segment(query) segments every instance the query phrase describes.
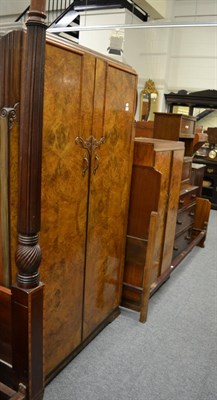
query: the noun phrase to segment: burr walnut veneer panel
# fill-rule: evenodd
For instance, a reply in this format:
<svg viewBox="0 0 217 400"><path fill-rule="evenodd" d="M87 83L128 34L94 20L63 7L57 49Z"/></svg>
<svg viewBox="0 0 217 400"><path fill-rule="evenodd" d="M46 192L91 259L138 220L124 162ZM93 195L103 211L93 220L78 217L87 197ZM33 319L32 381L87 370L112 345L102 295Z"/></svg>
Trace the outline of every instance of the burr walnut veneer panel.
<svg viewBox="0 0 217 400"><path fill-rule="evenodd" d="M49 43L46 47L44 108L44 130L42 172L42 210L41 243L42 251L41 280L46 283L45 298L45 314L46 318L45 329L45 350L46 372L50 371L64 359L81 342L83 287L87 197L87 175L83 177L81 173L81 164L82 160L80 152L75 144L75 140L82 130L81 121L82 83L84 57L82 54L66 50ZM88 82L85 88L88 97L89 92L92 96L93 80L93 73L88 73ZM84 124L91 120L92 114L88 109ZM92 63L87 61L91 69L94 65L94 60L91 59Z"/></svg>
<svg viewBox="0 0 217 400"><path fill-rule="evenodd" d="M133 144L132 127L132 118L134 107L135 79L128 71L124 74L122 70L98 61L96 82L99 82L98 89L103 90L104 101L97 107L98 117L93 119L93 135L99 139L104 135L105 143L92 156L92 166L90 184L89 219L88 223L87 244L86 281L84 311L84 337L87 337L94 328L117 307L120 302L120 297L126 229L128 204ZM94 166L96 161L93 157L99 155L99 167L94 175ZM100 130L99 120L103 126ZM100 83L105 81L105 87Z"/></svg>

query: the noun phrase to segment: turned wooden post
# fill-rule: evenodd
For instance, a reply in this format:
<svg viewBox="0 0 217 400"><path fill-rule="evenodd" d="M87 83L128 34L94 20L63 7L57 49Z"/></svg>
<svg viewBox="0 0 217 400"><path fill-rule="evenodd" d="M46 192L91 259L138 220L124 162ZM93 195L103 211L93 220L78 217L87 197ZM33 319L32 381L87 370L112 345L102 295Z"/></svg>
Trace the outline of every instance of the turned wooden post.
<svg viewBox="0 0 217 400"><path fill-rule="evenodd" d="M12 286L12 362L17 388L24 393L28 400L38 400L43 398L44 385L43 362L43 315L44 285L39 282L39 267L41 260L41 252L38 240L40 227L41 191L42 128L44 76L45 44L46 27L45 22L45 6L46 0L32 0L30 6L29 17L26 24L27 28L24 43L25 54L23 62L23 67L21 83L20 122L19 174L18 224L18 243L15 258L18 271L16 284Z"/></svg>
<svg viewBox="0 0 217 400"><path fill-rule="evenodd" d="M44 12L46 0L32 0L29 13L29 17L26 23L27 27L26 44L23 80L21 88L20 123L19 194L18 219L18 245L16 253L16 264L18 269L17 280L18 287L30 288L39 285L39 274L38 270L41 259L41 251L38 242L38 234L40 230L41 185L41 164L42 142L42 126L43 104L45 43L45 30L46 26L44 21L46 17Z"/></svg>

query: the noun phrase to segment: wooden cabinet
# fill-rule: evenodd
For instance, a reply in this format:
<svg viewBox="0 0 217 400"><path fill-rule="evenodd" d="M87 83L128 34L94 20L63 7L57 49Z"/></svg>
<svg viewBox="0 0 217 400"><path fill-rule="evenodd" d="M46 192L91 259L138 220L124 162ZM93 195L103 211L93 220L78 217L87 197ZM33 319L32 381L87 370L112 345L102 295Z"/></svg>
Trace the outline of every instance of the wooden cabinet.
<svg viewBox="0 0 217 400"><path fill-rule="evenodd" d="M42 167L42 211L40 241L42 250L41 279L45 284L45 375L49 379L101 329L118 314L121 294L127 215L133 151L133 131L137 81L136 73L129 67L106 58L64 40L47 35L45 71L43 144ZM12 282L15 278L16 268L13 261L16 245L17 204L17 161L19 133L19 118L10 135L10 245ZM13 83L14 79L10 71L11 87L19 88L19 82L22 78L19 68L22 57L22 49L26 44L22 33L19 61L17 65L16 87ZM18 89L12 106L20 101ZM13 56L13 41L10 50ZM14 47L16 54L19 49Z"/></svg>
<svg viewBox="0 0 217 400"><path fill-rule="evenodd" d="M184 149L184 143L148 138L136 138L135 141L132 176L128 222L127 234L126 257L122 301L122 305L141 312L140 320L143 321L146 319L149 294L154 292L170 275L178 205ZM152 212L157 213L155 220L150 223ZM144 297L146 301L144 304Z"/></svg>
<svg viewBox="0 0 217 400"><path fill-rule="evenodd" d="M192 230L194 221L196 201L198 187L191 185L187 184L183 184L181 188L179 200L179 204L177 216L177 223L175 239L174 246L173 259L176 257L188 246L192 239Z"/></svg>
<svg viewBox="0 0 217 400"><path fill-rule="evenodd" d="M203 245L206 235L206 230L208 222L210 205L206 202L199 198L200 187L191 184L192 161L194 150L194 144L198 145L198 137L195 142L195 123L196 119L194 117L180 114L166 113L155 113L154 130L154 137L182 141L185 145L185 155L183 165L180 191L179 206L177 217L177 224L175 238L172 264L173 268L176 267L195 245ZM198 217L198 212L200 212L203 222L198 229L197 223Z"/></svg>
<svg viewBox="0 0 217 400"><path fill-rule="evenodd" d="M172 266L174 269L192 249L196 245L203 247L206 236L207 226L209 218L210 206L210 202L199 197L201 190L201 177L199 178L195 173L193 178L192 173L192 157L184 157L181 182L181 186L178 211L177 216L176 232L175 236ZM198 217L202 222L198 227Z"/></svg>
<svg viewBox="0 0 217 400"><path fill-rule="evenodd" d="M193 156L193 143L195 128L196 117L186 115L169 113L164 113L156 112L154 122L154 136L155 138L171 140L179 140L185 142L185 156Z"/></svg>

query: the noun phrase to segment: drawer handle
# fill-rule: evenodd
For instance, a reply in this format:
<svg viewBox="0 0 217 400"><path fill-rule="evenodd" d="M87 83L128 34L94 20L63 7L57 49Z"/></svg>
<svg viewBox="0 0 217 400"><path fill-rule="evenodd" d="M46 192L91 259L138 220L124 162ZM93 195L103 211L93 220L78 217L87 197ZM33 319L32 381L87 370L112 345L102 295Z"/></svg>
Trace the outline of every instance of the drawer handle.
<svg viewBox="0 0 217 400"><path fill-rule="evenodd" d="M196 194L192 194L191 196L192 198L196 198Z"/></svg>
<svg viewBox="0 0 217 400"><path fill-rule="evenodd" d="M95 165L93 171L94 175L95 175L98 168L99 168L99 164L100 160L98 155L96 154L94 158Z"/></svg>
<svg viewBox="0 0 217 400"><path fill-rule="evenodd" d="M189 125L185 125L185 129L189 129Z"/></svg>
<svg viewBox="0 0 217 400"><path fill-rule="evenodd" d="M175 250L173 251L178 251L178 247L176 246L175 245L173 249Z"/></svg>
<svg viewBox="0 0 217 400"><path fill-rule="evenodd" d="M189 241L190 239L191 241L191 236L189 235L184 238Z"/></svg>
<svg viewBox="0 0 217 400"><path fill-rule="evenodd" d="M85 176L86 171L89 169L89 161L86 155L85 157L84 155L83 159L82 174L82 176Z"/></svg>
<svg viewBox="0 0 217 400"><path fill-rule="evenodd" d="M192 217L196 214L193 212L191 212L190 211L189 216L193 216Z"/></svg>
<svg viewBox="0 0 217 400"><path fill-rule="evenodd" d="M179 200L179 204L184 204L184 200Z"/></svg>
<svg viewBox="0 0 217 400"><path fill-rule="evenodd" d="M181 220L177 220L177 224L180 225L182 225L183 222Z"/></svg>
<svg viewBox="0 0 217 400"><path fill-rule="evenodd" d="M214 169L208 168L207 169L208 174L209 173L213 173L214 171Z"/></svg>

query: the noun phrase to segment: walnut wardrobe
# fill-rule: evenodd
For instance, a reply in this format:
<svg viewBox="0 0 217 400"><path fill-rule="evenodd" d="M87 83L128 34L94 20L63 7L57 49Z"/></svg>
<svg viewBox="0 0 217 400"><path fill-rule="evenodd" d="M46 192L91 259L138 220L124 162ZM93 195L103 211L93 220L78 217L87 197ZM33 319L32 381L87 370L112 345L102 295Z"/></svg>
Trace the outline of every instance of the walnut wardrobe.
<svg viewBox="0 0 217 400"><path fill-rule="evenodd" d="M134 118L136 102L137 75L131 67L122 64L52 35L47 35L46 44L42 152L41 227L39 242L42 250L42 260L40 270L40 277L45 286L45 307L44 358L45 376L48 381L75 355L109 322L118 315L121 294L127 218L133 152L134 132ZM5 91L10 90L9 98L11 107L20 103L20 86L25 72L23 66L23 54L26 43L26 33L21 29L7 31L2 38L4 51L2 66L3 70L10 63L9 72L4 75L8 83ZM16 269L14 258L16 243L18 171L19 112L10 134L9 173L9 200L8 209L10 245L9 250L10 285L15 281Z"/></svg>

